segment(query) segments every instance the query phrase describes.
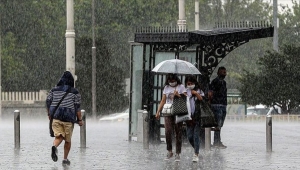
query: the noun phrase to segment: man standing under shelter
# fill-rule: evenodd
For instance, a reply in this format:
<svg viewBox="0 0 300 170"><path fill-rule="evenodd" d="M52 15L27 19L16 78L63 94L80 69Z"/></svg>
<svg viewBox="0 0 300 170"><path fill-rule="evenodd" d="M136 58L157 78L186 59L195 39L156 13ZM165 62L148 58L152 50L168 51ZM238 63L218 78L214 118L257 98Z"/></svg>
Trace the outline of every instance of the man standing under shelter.
<svg viewBox="0 0 300 170"><path fill-rule="evenodd" d="M218 76L210 83L209 88L208 97L210 101L211 107L215 117L215 119L218 125L219 126L215 128L214 135L214 140L213 147L216 147L222 149L228 148L221 142L221 127L223 126L225 119L226 115L227 99L227 92L226 81L224 80L226 76L226 68L224 67L219 67L218 70L217 74Z"/></svg>

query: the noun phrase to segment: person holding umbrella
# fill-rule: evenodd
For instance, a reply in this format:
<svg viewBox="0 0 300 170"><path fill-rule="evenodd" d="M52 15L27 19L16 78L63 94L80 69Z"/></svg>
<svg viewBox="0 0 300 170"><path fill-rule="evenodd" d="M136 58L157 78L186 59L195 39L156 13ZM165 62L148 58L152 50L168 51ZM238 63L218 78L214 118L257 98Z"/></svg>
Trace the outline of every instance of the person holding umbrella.
<svg viewBox="0 0 300 170"><path fill-rule="evenodd" d="M182 144L182 128L183 122L175 123L176 117L174 116L165 116L164 119L165 134L167 147L167 152L168 150L167 156L165 160L169 160L173 156L172 147L172 136L173 130L175 127L176 145L176 149L175 160L176 162L180 161L180 156ZM175 95L179 97L180 97L180 94L185 94L186 96L186 89L176 74L168 73L167 77L163 91L163 95L157 111L155 116L158 121L160 118L160 113L162 110L165 103L170 104L172 104Z"/></svg>

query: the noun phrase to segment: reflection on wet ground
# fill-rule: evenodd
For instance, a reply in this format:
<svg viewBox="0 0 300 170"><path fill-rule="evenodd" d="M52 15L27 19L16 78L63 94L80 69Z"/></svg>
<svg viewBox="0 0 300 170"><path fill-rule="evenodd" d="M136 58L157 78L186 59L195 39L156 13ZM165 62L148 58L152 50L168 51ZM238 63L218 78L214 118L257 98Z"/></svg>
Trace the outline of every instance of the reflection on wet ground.
<svg viewBox="0 0 300 170"><path fill-rule="evenodd" d="M108 170L112 169L137 170L156 170L160 169L167 170L198 170L202 169L209 170L256 169L297 169L298 166L300 146L300 137L295 129L299 129L300 125L296 123L289 124L285 123L273 123L273 153L266 153L266 137L265 133L266 127L264 122L254 123L238 123L226 122L222 131L222 139L224 143L229 148L221 150L212 148L211 151L200 150L201 158L198 163L192 163L193 150L188 143L183 144L181 160L178 164L173 158L168 161L163 161L166 154L166 146L164 143L157 145L150 145L150 150L144 150L142 144L135 141L128 142L128 122L103 122L92 123L87 120L87 148L80 148L80 143L79 126L75 126L72 147L69 157L71 164L69 167L63 167L61 163L63 155L63 144L58 149L58 154L59 158L58 162L52 162L50 155L50 150L53 138L48 135L48 123L46 119L40 120L25 121L21 122L21 149L14 149L14 124L12 120L0 120L0 135L1 143L0 154L1 158L0 163L0 169L50 169L54 170L67 169L77 170L86 169L101 169Z"/></svg>

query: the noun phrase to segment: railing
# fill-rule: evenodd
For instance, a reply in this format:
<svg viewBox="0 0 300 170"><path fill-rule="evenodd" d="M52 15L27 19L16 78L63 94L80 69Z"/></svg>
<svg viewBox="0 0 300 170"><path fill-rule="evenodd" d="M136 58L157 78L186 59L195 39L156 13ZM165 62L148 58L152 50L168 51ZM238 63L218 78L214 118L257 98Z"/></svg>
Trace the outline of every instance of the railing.
<svg viewBox="0 0 300 170"><path fill-rule="evenodd" d="M41 90L38 92L2 92L1 95L1 100L4 101L45 101L47 95L47 91L45 90Z"/></svg>
<svg viewBox="0 0 300 170"><path fill-rule="evenodd" d="M226 118L227 121L238 122L265 122L266 120L266 116L251 116L233 115L227 115ZM285 114L281 115L272 115L272 121L285 122L299 122L300 120L300 115L290 115Z"/></svg>

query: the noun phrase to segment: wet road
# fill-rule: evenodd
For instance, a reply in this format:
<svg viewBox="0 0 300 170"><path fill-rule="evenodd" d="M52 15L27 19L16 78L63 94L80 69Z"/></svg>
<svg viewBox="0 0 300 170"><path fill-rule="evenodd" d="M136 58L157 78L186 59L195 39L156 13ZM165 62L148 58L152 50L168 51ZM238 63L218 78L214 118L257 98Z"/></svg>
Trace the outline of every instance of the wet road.
<svg viewBox="0 0 300 170"><path fill-rule="evenodd" d="M223 143L229 147L223 150L215 149L208 151L200 150L200 153L203 158L197 163L192 163L193 150L188 144L184 144L181 156L181 160L178 164L172 159L168 161L163 160L166 155L166 144L154 145L150 145L150 150L144 150L142 144L135 141L127 142L128 126L126 121L120 122L92 123L87 120L87 148L80 148L79 126L75 126L72 147L69 156L71 163L70 167L64 168L61 164L63 153L63 145L58 147L58 162L53 162L50 155L50 150L53 138L50 138L48 134L48 121L39 119L37 120L21 120L21 147L18 151L14 149L14 124L13 120L0 120L0 139L1 143L0 152L0 169L24 170L31 169L45 169L58 170L62 169L79 170L87 169L104 170L155 170L196 170L200 169L211 170L230 170L234 169L249 170L292 169L290 170L300 169L300 138L299 134L300 124L295 122L290 124L273 122L273 153L266 153L266 137L265 132L266 126L264 122L254 123L241 123L225 122L222 134Z"/></svg>

